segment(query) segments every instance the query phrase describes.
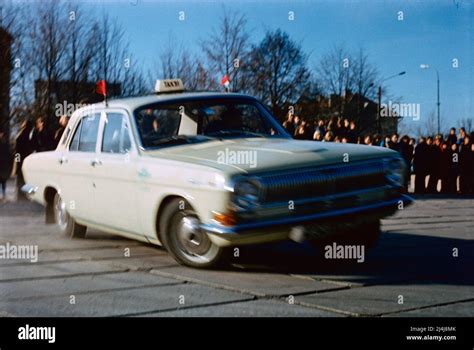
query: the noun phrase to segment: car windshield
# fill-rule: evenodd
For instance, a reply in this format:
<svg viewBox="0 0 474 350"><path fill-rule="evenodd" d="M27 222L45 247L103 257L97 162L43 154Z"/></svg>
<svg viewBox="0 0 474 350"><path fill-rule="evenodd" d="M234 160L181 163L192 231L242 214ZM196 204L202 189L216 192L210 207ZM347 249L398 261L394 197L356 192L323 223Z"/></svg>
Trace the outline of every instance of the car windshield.
<svg viewBox="0 0 474 350"><path fill-rule="evenodd" d="M288 138L289 136L269 112L259 103L252 99L202 99L198 100L184 100L165 103L158 103L141 107L135 111L135 117L143 148L153 148L204 142L215 139L266 137L281 137Z"/></svg>

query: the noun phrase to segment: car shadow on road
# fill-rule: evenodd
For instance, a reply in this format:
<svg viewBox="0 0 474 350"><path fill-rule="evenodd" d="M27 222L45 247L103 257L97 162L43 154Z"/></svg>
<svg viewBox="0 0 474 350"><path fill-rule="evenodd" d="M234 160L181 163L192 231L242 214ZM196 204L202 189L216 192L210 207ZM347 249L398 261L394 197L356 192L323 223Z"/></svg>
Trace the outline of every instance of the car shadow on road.
<svg viewBox="0 0 474 350"><path fill-rule="evenodd" d="M294 274L305 275L318 279L326 279L366 285L399 283L414 284L441 284L474 285L474 275L471 270L474 265L474 241L470 240L390 232L382 235L379 244L366 253L364 262L358 264L355 260L329 259L324 258L324 248L318 250L306 243L300 244L292 242L286 242L249 247L240 247L239 258L231 257L233 264L229 269L245 271Z"/></svg>

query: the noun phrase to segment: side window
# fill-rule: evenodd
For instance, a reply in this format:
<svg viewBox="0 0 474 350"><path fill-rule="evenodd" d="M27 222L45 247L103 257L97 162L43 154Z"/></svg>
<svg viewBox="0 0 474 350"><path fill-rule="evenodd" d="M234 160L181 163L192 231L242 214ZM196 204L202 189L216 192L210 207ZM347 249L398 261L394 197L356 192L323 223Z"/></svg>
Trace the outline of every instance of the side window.
<svg viewBox="0 0 474 350"><path fill-rule="evenodd" d="M108 113L105 120L104 132L103 136L102 147L102 152L107 153L124 154L130 151L131 145L128 128L126 120L122 114L116 113Z"/></svg>
<svg viewBox="0 0 474 350"><path fill-rule="evenodd" d="M87 152L95 152L97 141L98 131L100 119L100 114L99 113L84 117L81 122L82 125L81 128L78 151Z"/></svg>

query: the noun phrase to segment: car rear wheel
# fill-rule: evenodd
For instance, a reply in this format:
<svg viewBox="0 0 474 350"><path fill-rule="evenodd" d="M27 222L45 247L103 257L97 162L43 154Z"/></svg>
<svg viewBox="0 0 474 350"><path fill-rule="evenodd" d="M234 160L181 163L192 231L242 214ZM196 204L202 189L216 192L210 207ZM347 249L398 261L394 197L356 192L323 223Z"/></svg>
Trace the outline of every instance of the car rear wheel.
<svg viewBox="0 0 474 350"><path fill-rule="evenodd" d="M57 225L61 233L66 236L72 238L84 238L86 233L87 227L79 224L71 217L67 210L66 204L58 193L56 193L54 199L54 204L53 208L54 210L54 217Z"/></svg>
<svg viewBox="0 0 474 350"><path fill-rule="evenodd" d="M160 229L160 237L165 247L175 260L184 265L197 268L209 268L217 266L221 262L223 255L223 249L214 244L200 227L200 220L192 208L180 198L172 201L164 210L162 218L163 224Z"/></svg>

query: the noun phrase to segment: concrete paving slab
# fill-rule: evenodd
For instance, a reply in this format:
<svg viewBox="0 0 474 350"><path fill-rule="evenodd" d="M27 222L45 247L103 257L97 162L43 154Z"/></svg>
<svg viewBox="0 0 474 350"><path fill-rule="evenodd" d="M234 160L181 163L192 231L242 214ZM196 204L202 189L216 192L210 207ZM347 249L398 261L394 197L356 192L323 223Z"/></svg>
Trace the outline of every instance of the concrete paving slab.
<svg viewBox="0 0 474 350"><path fill-rule="evenodd" d="M179 284L184 282L147 273L137 272L125 272L123 273L117 273L60 278L33 280L16 281L0 283L0 300L4 301L21 300L29 298L36 298L37 302L41 302L40 298L45 297L50 297L54 295L67 295L83 293L87 293L95 291L103 291L115 289L138 288L141 286Z"/></svg>
<svg viewBox="0 0 474 350"><path fill-rule="evenodd" d="M126 269L107 265L106 263L87 261L79 261L75 262L66 262L54 264L36 264L17 266L0 266L0 281L8 281L28 279L36 279L50 277L61 277L77 275L94 274L113 272L126 271Z"/></svg>
<svg viewBox="0 0 474 350"><path fill-rule="evenodd" d="M243 272L233 271L206 271L186 268L182 266L157 270L153 270L150 272L165 276L172 277L207 285L234 290L242 290L256 295L265 296L282 296L303 293L324 291L341 288L341 286L330 283L315 281L309 278L305 278L280 274L259 272L255 273L248 271Z"/></svg>
<svg viewBox="0 0 474 350"><path fill-rule="evenodd" d="M71 305L69 296L54 297L8 302L0 301L0 310L16 316L43 317L92 316L93 317L122 316L152 313L162 310L175 310L186 307L202 306L241 301L251 299L248 295L214 289L208 287L191 284L180 284L182 285L147 287L135 289L101 292L94 292L76 295L75 304Z"/></svg>
<svg viewBox="0 0 474 350"><path fill-rule="evenodd" d="M474 317L474 301L469 302L457 303L441 306L419 309L411 311L407 311L399 313L389 315L387 316L394 317L439 317L441 314L445 317Z"/></svg>
<svg viewBox="0 0 474 350"><path fill-rule="evenodd" d="M312 308L308 308L293 304L291 305L284 301L264 300L251 300L253 301L239 302L202 308L193 308L147 315L151 317L212 317L217 315L219 317L341 317L340 314L325 311Z"/></svg>
<svg viewBox="0 0 474 350"><path fill-rule="evenodd" d="M406 310L469 299L473 297L474 293L474 286L438 285L387 285L381 286L359 287L343 290L325 293L297 296L295 300L304 304L318 306L331 310L337 310L355 315L379 315ZM403 304L398 303L402 300ZM471 314L474 315L474 309Z"/></svg>

